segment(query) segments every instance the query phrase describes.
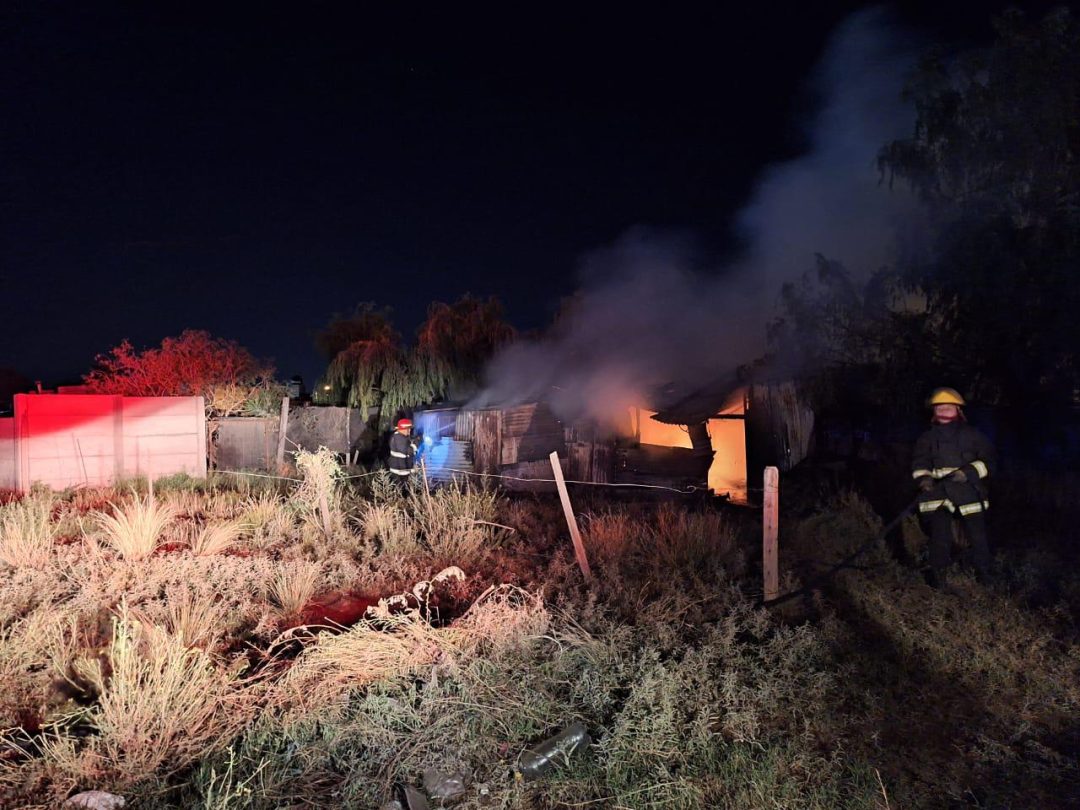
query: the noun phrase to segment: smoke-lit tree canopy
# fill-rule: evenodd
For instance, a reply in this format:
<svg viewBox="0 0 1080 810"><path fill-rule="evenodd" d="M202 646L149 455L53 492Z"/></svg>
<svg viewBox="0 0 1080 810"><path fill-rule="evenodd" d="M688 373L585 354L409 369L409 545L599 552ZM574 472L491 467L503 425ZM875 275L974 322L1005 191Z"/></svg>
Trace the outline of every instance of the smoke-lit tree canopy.
<svg viewBox="0 0 1080 810"><path fill-rule="evenodd" d="M912 183L928 204L937 227L935 249L928 260L900 267L903 283L927 295L927 323L941 349L936 359L950 374L986 402L1067 402L1080 388L1077 352L1080 346L1080 178L1080 38L1075 19L1064 9L1032 24L1017 12L999 18L995 44L948 60L938 54L925 59L909 83L907 97L914 103L918 118L913 137L886 145L881 154L881 166L892 175Z"/></svg>
<svg viewBox="0 0 1080 810"><path fill-rule="evenodd" d="M373 407L379 407L379 425L386 428L402 413L449 396L467 396L470 388L478 384L487 362L498 348L513 340L515 331L504 319L502 305L494 298L482 300L466 294L454 303L433 302L429 307L427 318L418 330L416 344L408 347L391 324L389 309L378 310L372 303L360 304L350 317L336 316L316 337L316 345L328 356L329 364L323 380L316 390L317 402L340 403L363 409L365 420Z"/></svg>
<svg viewBox="0 0 1080 810"><path fill-rule="evenodd" d="M905 94L918 114L912 136L883 145L879 158L885 185L911 184L921 197L931 222L929 249L902 251L895 265L875 271L862 285L837 262L824 257L799 281L786 284L781 295L781 316L771 325L771 352L799 368L817 369L816 384L826 400L855 391L865 403L891 409L899 403L919 407L910 391L926 391L946 380L985 404L1069 404L1080 390L1080 317L1080 185L1076 167L1080 148L1080 42L1074 18L1062 10L1034 24L1015 12L997 20L997 39L991 46L949 57L937 52L926 57L911 75Z"/></svg>

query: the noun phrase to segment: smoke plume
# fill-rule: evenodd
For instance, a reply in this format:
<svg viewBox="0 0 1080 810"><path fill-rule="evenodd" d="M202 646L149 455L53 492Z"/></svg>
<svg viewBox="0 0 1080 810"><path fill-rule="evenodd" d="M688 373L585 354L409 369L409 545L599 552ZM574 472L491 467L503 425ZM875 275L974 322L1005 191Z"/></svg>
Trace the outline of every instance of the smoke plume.
<svg viewBox="0 0 1080 810"><path fill-rule="evenodd" d="M884 12L874 9L853 15L835 31L810 82L821 102L805 130L808 147L804 156L765 169L750 199L735 220L745 248L738 259L723 266L709 266L692 233L633 228L611 245L588 254L581 260L579 293L544 339L514 344L494 359L488 370L487 387L472 405L504 405L543 399L565 418L586 415L604 419L630 402L640 402L651 387L676 380L694 386L719 379L764 353L765 324L772 318L780 286L811 268L816 252L841 262L854 274L866 274L888 264L897 247L897 233L912 221L918 206L909 190L882 185L876 166L876 153L886 142L910 134L914 114L900 99L903 80L915 60L909 38L898 35Z"/></svg>

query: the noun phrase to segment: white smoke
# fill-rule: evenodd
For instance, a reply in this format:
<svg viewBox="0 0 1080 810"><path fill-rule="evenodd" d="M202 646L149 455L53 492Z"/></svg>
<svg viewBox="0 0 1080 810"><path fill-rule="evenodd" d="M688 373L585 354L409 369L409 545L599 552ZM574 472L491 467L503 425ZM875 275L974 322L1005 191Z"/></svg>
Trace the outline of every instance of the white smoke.
<svg viewBox="0 0 1080 810"><path fill-rule="evenodd" d="M867 274L889 263L897 248L897 234L911 223L919 207L910 191L882 184L876 166L877 151L889 141L910 135L914 114L900 99L903 81L915 58L908 38L896 32L881 9L861 12L846 20L833 35L810 83L822 103L806 128L808 152L800 158L766 168L750 200L736 219L746 247L739 259L723 267L704 267L692 233L659 233L644 227L633 228L610 246L583 257L580 290L571 310L542 340L514 344L495 358L488 369L486 389L473 405L509 404L544 399L566 418L585 414L604 419L656 385L676 380L700 385L721 378L764 352L765 324L772 318L780 286L812 267L816 252L843 263L852 273Z"/></svg>

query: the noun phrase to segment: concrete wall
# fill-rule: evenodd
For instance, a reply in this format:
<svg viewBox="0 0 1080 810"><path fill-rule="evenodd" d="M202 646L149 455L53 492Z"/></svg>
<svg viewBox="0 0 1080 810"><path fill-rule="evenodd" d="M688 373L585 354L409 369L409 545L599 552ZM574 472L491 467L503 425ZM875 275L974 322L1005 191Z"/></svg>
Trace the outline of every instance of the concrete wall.
<svg viewBox="0 0 1080 810"><path fill-rule="evenodd" d="M202 397L126 397L76 394L54 395L24 394L15 396L14 437L8 443L14 446L16 488L25 492L38 481L56 490L76 486L106 486L126 477L140 476L159 477L182 472L201 477L206 475L206 439L204 407Z"/></svg>
<svg viewBox="0 0 1080 810"><path fill-rule="evenodd" d="M16 477L16 459L14 439L15 425L15 418L0 418L0 489L15 489L17 484Z"/></svg>

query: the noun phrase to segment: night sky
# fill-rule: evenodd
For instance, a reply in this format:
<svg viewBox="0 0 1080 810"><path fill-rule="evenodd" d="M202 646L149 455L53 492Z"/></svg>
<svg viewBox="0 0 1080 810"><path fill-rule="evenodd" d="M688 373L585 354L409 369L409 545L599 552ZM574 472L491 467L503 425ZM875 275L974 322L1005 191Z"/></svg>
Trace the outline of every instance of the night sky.
<svg viewBox="0 0 1080 810"><path fill-rule="evenodd" d="M636 226L690 229L718 252L735 250L729 223L765 164L796 156L804 146L800 124L814 107L805 82L832 29L861 3L748 4L741 10L656 4L648 15L613 6L603 11L507 3L505 16L409 6L400 12L358 10L359 4L220 5L202 13L191 5L5 2L3 19L2 220L0 227L0 365L52 383L76 379L105 351L126 337L143 347L188 328L204 328L274 360L281 378L300 372L310 385L322 368L311 335L333 315L366 300L393 306L397 328L410 337L431 300L453 300L466 292L498 296L519 328L542 327L574 285L578 257ZM959 44L988 37L991 10L1006 4L925 2L895 8L896 20L926 40Z"/></svg>

